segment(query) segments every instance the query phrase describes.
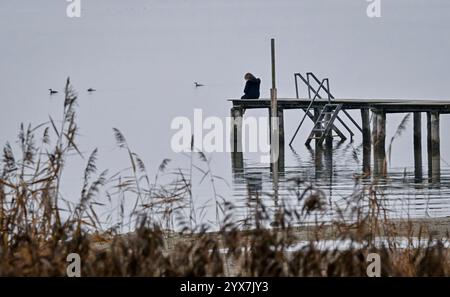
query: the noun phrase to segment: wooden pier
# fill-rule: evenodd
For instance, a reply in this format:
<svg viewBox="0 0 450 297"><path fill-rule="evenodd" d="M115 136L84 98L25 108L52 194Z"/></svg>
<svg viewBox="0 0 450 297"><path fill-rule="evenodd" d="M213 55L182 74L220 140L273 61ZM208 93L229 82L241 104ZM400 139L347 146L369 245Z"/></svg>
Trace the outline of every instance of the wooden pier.
<svg viewBox="0 0 450 297"><path fill-rule="evenodd" d="M298 109L309 113L309 109L322 110L328 104L338 105L342 111L351 110L359 110L361 114L360 124L352 118L349 119L361 130L363 146L363 171L368 174L381 175L386 173L386 115L392 113L414 113L413 125L414 131L414 150L415 176L417 181L423 181L422 164L422 117L422 113L427 113L427 131L428 169L430 182L439 182L440 176L440 114L450 114L450 100L428 100L384 99L332 99L331 101L322 99L318 100L306 99L278 98L277 103L277 113L272 113L271 108L271 99L254 99L250 100L234 99L228 99L232 103L231 114L233 119L232 138L232 152L242 153L242 148L240 139L241 135L243 111L251 109L268 109L269 115L278 114L279 146L279 169L283 170L284 164L285 138L284 109ZM371 163L372 151L374 163L372 168ZM343 120L339 119L342 125L347 125ZM371 111L372 113L372 128L371 123ZM341 133L336 127L336 132ZM345 135L339 135L344 139Z"/></svg>

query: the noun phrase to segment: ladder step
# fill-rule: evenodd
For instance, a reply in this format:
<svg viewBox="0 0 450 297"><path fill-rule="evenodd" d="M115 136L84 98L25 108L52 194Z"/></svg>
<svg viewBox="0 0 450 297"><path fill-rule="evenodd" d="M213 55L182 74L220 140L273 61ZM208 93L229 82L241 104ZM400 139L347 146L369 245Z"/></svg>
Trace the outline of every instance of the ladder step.
<svg viewBox="0 0 450 297"><path fill-rule="evenodd" d="M307 138L312 140L315 139L322 139L322 137L318 137L312 136L312 137ZM336 134L337 135L332 135L332 138L339 137L340 137L340 136Z"/></svg>
<svg viewBox="0 0 450 297"><path fill-rule="evenodd" d="M334 122L338 115L342 107L342 104L326 104L322 109L319 116L314 123L313 128L308 138L307 144L312 140L316 140L321 143L328 137L342 137L342 135L333 135L331 130L335 129Z"/></svg>

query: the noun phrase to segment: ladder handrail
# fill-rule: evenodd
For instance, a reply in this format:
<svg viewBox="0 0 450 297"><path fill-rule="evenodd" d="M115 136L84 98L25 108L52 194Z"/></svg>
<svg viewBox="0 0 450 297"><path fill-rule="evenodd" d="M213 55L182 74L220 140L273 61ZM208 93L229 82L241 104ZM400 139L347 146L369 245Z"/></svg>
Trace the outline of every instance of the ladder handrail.
<svg viewBox="0 0 450 297"><path fill-rule="evenodd" d="M298 74L294 73L295 86L296 90L296 98L299 99L299 95L298 82L297 75Z"/></svg>
<svg viewBox="0 0 450 297"><path fill-rule="evenodd" d="M351 139L353 138L354 134L353 132L343 120L338 116L337 119L344 127L350 134L351 135ZM341 109L341 111L345 111L345 109Z"/></svg>
<svg viewBox="0 0 450 297"><path fill-rule="evenodd" d="M311 72L307 72L307 80L310 85L310 77L311 75L318 84L319 84L319 88L317 90L317 94L321 93L320 92L321 89L323 89L327 92L328 98L328 103L331 103L331 99L332 99L330 95L331 95L329 91L329 79L327 78L323 79L327 81L327 85L328 89L323 86L315 75ZM318 96L320 97L318 98L323 99L320 95ZM312 88L313 90L315 89L313 88Z"/></svg>
<svg viewBox="0 0 450 297"><path fill-rule="evenodd" d="M329 90L329 79L327 78L323 79L321 83L317 78L312 72L308 72L307 75L307 79L303 78L305 77L300 74L302 73L294 73L294 77L296 90L296 99L300 99L299 96L298 80L297 77L300 77L304 83L308 88L308 92L309 98L310 100L311 98L310 90L314 91L315 95L319 99L323 99L320 95L320 90L322 89L326 91L328 95L329 103L331 103L330 100L334 98L328 90ZM310 85L309 77L311 74L315 80L319 85L319 87L317 91ZM327 87L325 88L324 84L323 86L323 81L326 81Z"/></svg>
<svg viewBox="0 0 450 297"><path fill-rule="evenodd" d="M363 132L362 128L360 126L353 118L344 108L343 110L344 114L349 118L351 122L355 125L360 132Z"/></svg>
<svg viewBox="0 0 450 297"><path fill-rule="evenodd" d="M314 75L315 74L311 72L307 72L307 76L309 77L310 75L316 82L320 83L319 79ZM330 92L328 87L328 89L324 88L323 88L329 97L331 99L335 99L333 95Z"/></svg>
<svg viewBox="0 0 450 297"><path fill-rule="evenodd" d="M316 91L313 89L315 93L314 97L312 98L310 103L306 110L304 115L295 132L289 143L290 147L291 145L299 131L311 108L317 98L321 99L318 93L323 85L324 83L327 79L324 79L320 84L319 89ZM298 88L296 83L296 87L297 95L298 97ZM302 79L305 82L304 78L300 75L302 74L298 74ZM295 73L295 78L297 77ZM309 82L308 85L309 87Z"/></svg>
<svg viewBox="0 0 450 297"><path fill-rule="evenodd" d="M298 77L300 77L303 82L308 88L308 93L309 99L313 101L312 103L317 99L323 99L319 94L321 89L327 90L328 98L328 103L331 104L331 99L329 89L329 79L325 78L322 82L319 82L319 88L316 90L312 87L309 78L311 76L313 76L317 82L317 78L313 73L309 74L306 79L301 73L294 73L294 77L296 90L296 96L298 100L299 98ZM308 115L314 122L314 118L311 117L309 110L312 105L311 103L307 110L302 108L305 112L305 114L289 144L292 148L292 143L295 138L305 119ZM343 133L333 124L333 129L341 138L343 140L347 139ZM354 134L351 130L347 125L343 125L348 131L352 138ZM311 98L311 90L314 91L314 96L315 97ZM338 116L340 122L342 123L344 121ZM327 86L326 89L323 83L326 82Z"/></svg>
<svg viewBox="0 0 450 297"><path fill-rule="evenodd" d="M360 126L353 118L345 109L343 109L344 113L357 128L362 132L362 128ZM318 83L320 83L319 79L313 74L315 73L309 72L307 74L308 78L310 76ZM331 93L329 90L329 88L327 89L323 88L328 95L330 99L335 99L335 98Z"/></svg>
<svg viewBox="0 0 450 297"><path fill-rule="evenodd" d="M298 83L297 76L300 77L307 87L308 87L309 99L311 99L310 91L312 90L315 91L313 92L317 94L320 92L316 92L316 91L311 85L308 80L303 77L300 73L294 73L294 75L296 86L296 93L297 99L301 99L299 98L298 87ZM320 99L322 99L319 94L318 97ZM319 83L320 85L320 82Z"/></svg>

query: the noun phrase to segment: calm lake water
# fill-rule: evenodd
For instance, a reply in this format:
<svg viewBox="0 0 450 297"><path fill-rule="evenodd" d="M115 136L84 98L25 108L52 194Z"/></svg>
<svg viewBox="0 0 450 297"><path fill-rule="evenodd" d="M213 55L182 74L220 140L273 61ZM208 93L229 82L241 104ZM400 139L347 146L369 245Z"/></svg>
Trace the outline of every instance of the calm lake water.
<svg viewBox="0 0 450 297"><path fill-rule="evenodd" d="M54 0L0 1L0 144L14 143L21 122L37 125L48 120L49 116L57 120L61 118L62 94L65 80L68 75L78 92L79 146L86 156L95 148L99 149L98 168L116 172L130 166L127 154L116 146L112 127L120 129L131 147L144 161L151 175L155 175L162 159L171 158L165 180L171 180L169 172L190 167L190 158L172 151L170 142L174 132L170 124L176 116L193 117L195 108L202 108L204 117L213 116L223 118L229 115L230 103L225 99L241 97L243 88L243 74L250 71L262 78L261 97L269 97L270 79L270 38L277 38L277 80L279 97L295 97L293 73L312 71L321 77L329 77L333 94L339 98L369 98L450 99L450 69L448 29L450 25L448 1L382 1L382 18L372 20L366 16L367 2L362 0L244 1L196 1L192 0L158 1L137 0L132 3L116 0L82 1L82 17L74 20L66 16L66 2ZM389 181L384 190L384 198L390 201L398 216L449 216L450 142L448 137L449 117L444 115L441 119L442 178L439 189L414 184L411 122L401 136L393 142L391 161L388 165ZM296 153L286 150L286 174L280 178L280 197L291 197L291 177L299 177L320 187L334 204L351 194L355 187L354 176L361 173L360 160L353 159L353 151L360 146L361 139L358 134L353 143L346 142L334 151L331 162L325 158L322 166L318 166L303 142L312 125L306 122L294 145ZM251 156L245 156L244 174L233 173L229 153L207 154L213 174L224 179L216 180L215 191L230 201L241 204L245 201L249 180L269 196L272 188L270 170ZM62 194L68 201L77 201L86 161L76 156L69 160L64 175ZM201 172L194 170L194 199L197 206L209 205L200 215L206 220L214 219L211 183L202 179ZM285 117L286 138L290 139L303 114L299 111L287 111ZM388 144L404 115L388 115ZM266 116L266 111L248 111L245 116ZM48 88L59 90L59 95L48 96ZM195 88L193 81L204 83L205 87ZM98 90L88 95L86 89L91 87ZM199 167L205 165L196 158ZM424 150L424 169L427 155ZM358 119L359 113L351 113Z"/></svg>
<svg viewBox="0 0 450 297"><path fill-rule="evenodd" d="M264 204L274 211L282 204L296 209L301 212L303 205L303 200L298 199L306 188L310 186L316 189L320 189L323 194L326 212L319 217L311 216L305 221L318 219L325 221L338 218L338 210L345 209L348 205L357 206L356 202L363 194L362 205L366 206L369 198L375 196L380 204L381 213L386 214L390 218L402 218L446 217L450 215L450 171L448 166L442 169L440 183L434 183L428 180L427 173L421 182L415 180L414 167L390 167L386 178L361 178L361 162L353 159L352 149L345 145L334 149L332 153L321 152L298 158L297 163L291 163L280 176L278 186L278 195L274 196L273 177L270 168L249 163L241 170L236 170L233 182L233 197L241 197L241 205L242 215L249 215L246 205L252 205L251 200L260 197ZM298 187L298 181L303 182ZM290 153L295 155L295 151Z"/></svg>

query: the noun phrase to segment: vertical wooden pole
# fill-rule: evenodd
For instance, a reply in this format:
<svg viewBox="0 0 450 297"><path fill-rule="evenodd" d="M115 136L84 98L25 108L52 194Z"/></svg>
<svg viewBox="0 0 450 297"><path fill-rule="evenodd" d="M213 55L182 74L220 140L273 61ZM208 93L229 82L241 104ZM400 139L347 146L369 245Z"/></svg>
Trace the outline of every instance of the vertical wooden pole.
<svg viewBox="0 0 450 297"><path fill-rule="evenodd" d="M317 144L315 146L314 154L315 174L315 181L316 183L320 183L323 175L324 169L323 159L324 151L323 147Z"/></svg>
<svg viewBox="0 0 450 297"><path fill-rule="evenodd" d="M231 153L232 161L232 174L238 176L243 173L244 168L243 153L241 152L233 152Z"/></svg>
<svg viewBox="0 0 450 297"><path fill-rule="evenodd" d="M235 153L239 152L243 153L242 146L242 109L239 107L233 107L231 110L232 125L231 132L231 140L232 152Z"/></svg>
<svg viewBox="0 0 450 297"><path fill-rule="evenodd" d="M328 186L329 192L328 194L330 198L333 196L333 178L334 174L333 157L333 146L326 143L326 147L324 151L324 160L325 170L323 178L324 178L325 183L328 183L329 187ZM332 205L330 202L330 206Z"/></svg>
<svg viewBox="0 0 450 297"><path fill-rule="evenodd" d="M271 155L271 165L273 177L274 198L276 202L278 199L278 190L279 152L279 128L277 98L276 79L275 56L275 41L272 37L271 42L271 61L272 83L272 87L270 92L271 98Z"/></svg>
<svg viewBox="0 0 450 297"><path fill-rule="evenodd" d="M429 112L427 112L427 151L428 171L428 179L431 184L432 181L432 151L431 132L431 113Z"/></svg>
<svg viewBox="0 0 450 297"><path fill-rule="evenodd" d="M272 37L271 42L271 60L272 82L272 87L270 92L271 96L271 120L270 118L271 124L271 156L272 170L278 169L279 147L279 131L278 114L277 97L276 80L275 57L275 41Z"/></svg>
<svg viewBox="0 0 450 297"><path fill-rule="evenodd" d="M367 176L369 176L371 172L371 146L372 142L371 139L370 116L370 110L368 109L361 109L362 126L363 132L362 130L363 146L363 173Z"/></svg>
<svg viewBox="0 0 450 297"><path fill-rule="evenodd" d="M243 168L243 161L242 138L242 109L238 107L232 107L231 110L231 120L232 118L231 126L232 124L231 131L231 150L232 170L233 174L238 174Z"/></svg>
<svg viewBox="0 0 450 297"><path fill-rule="evenodd" d="M429 150L428 155L429 171L430 169L429 176L433 183L440 183L440 114L437 112L428 112L428 129L429 133L428 138L428 148Z"/></svg>
<svg viewBox="0 0 450 297"><path fill-rule="evenodd" d="M414 140L413 139L414 145L414 154L415 174L415 181L420 183L423 179L422 158L422 125L421 112L415 112L414 115L414 122L413 126Z"/></svg>
<svg viewBox="0 0 450 297"><path fill-rule="evenodd" d="M372 127L373 125L372 132L372 136L373 154L373 158L374 162L373 167L373 171L374 175L378 175L380 170L379 169L378 154L379 156L377 144L378 144L378 121L379 113L373 110L373 118Z"/></svg>
<svg viewBox="0 0 450 297"><path fill-rule="evenodd" d="M285 160L285 146L284 125L284 111L282 108L278 108L278 114L279 134L279 150L278 167L280 172L284 172Z"/></svg>
<svg viewBox="0 0 450 297"><path fill-rule="evenodd" d="M271 65L272 83L272 90L276 90L276 73L275 56L275 40L273 37L271 40Z"/></svg>
<svg viewBox="0 0 450 297"><path fill-rule="evenodd" d="M386 113L382 110L374 110L374 135L375 133L374 140L374 174L378 176L382 175L383 177L387 174L386 151L385 152L386 130Z"/></svg>
<svg viewBox="0 0 450 297"><path fill-rule="evenodd" d="M268 109L269 125L269 142L271 145L272 137L272 109L270 106Z"/></svg>
<svg viewBox="0 0 450 297"><path fill-rule="evenodd" d="M333 144L333 129L330 129L329 133L326 136L325 145L327 150L332 150ZM331 114L327 114L325 117L325 118L328 123L331 119Z"/></svg>
<svg viewBox="0 0 450 297"><path fill-rule="evenodd" d="M432 151L433 149L432 155L433 177L433 181L439 183L440 181L440 172L441 168L440 163L440 114L437 112L433 112L431 115L431 128L432 134L431 138L432 144Z"/></svg>
<svg viewBox="0 0 450 297"><path fill-rule="evenodd" d="M320 113L320 109L318 108L314 108L314 124L313 122L314 126L319 117ZM316 149L319 145L319 139L315 138L317 139L314 140ZM321 132L316 132L314 135L314 137L319 137L321 136ZM313 128L317 128L315 125Z"/></svg>

